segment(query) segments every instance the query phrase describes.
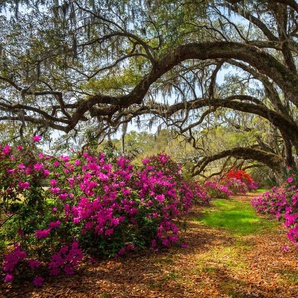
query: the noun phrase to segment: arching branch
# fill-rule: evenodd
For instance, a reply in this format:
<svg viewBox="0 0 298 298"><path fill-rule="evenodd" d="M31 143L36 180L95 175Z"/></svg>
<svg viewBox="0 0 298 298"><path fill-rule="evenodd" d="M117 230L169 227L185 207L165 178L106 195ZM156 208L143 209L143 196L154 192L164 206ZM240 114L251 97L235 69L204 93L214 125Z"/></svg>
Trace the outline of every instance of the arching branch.
<svg viewBox="0 0 298 298"><path fill-rule="evenodd" d="M284 165L283 160L280 156L273 153L253 148L237 147L238 148L229 149L213 155L204 157L193 167L192 175L194 176L198 175L203 172L207 165L212 162L220 159L232 156L233 157L239 159L252 160L257 161L266 165L276 171L279 172Z"/></svg>

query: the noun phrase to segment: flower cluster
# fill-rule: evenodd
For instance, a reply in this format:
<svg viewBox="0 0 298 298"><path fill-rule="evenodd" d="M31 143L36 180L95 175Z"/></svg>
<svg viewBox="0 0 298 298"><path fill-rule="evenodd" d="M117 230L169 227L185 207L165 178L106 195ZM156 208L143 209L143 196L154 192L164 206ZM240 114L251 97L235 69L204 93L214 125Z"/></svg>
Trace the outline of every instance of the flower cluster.
<svg viewBox="0 0 298 298"><path fill-rule="evenodd" d="M62 270L68 275L72 275L75 273L75 269L83 259L83 255L82 250L81 250L77 241L74 241L71 245L67 245L61 248L58 252L58 253L52 255L50 261L48 265L49 270L49 274L53 276L58 275L61 271Z"/></svg>
<svg viewBox="0 0 298 298"><path fill-rule="evenodd" d="M298 187L291 175L284 184L279 187L273 187L271 190L267 191L260 196L253 199L251 202L256 211L261 213L272 214L279 220L283 220L286 227L289 228L287 235L290 240L296 243L298 242Z"/></svg>
<svg viewBox="0 0 298 298"><path fill-rule="evenodd" d="M248 188L246 184L239 179L231 177L233 178L224 179L224 184L229 190L230 191L234 194L246 194L248 190Z"/></svg>
<svg viewBox="0 0 298 298"><path fill-rule="evenodd" d="M237 170L231 169L221 177L214 177L207 180L204 184L204 186L211 197L223 198L227 198L232 195L239 194L244 194L248 191L255 190L257 189L257 184L247 172L243 170Z"/></svg>
<svg viewBox="0 0 298 298"><path fill-rule="evenodd" d="M6 145L0 149L1 182L0 195L4 199L3 212L6 219L2 234L6 240L18 243L15 249L6 255L4 264L5 282L13 281L22 263L28 264L27 268L33 272L33 283L37 286L42 286L46 271L50 275L65 273L71 275L82 260L84 253L98 257L116 256L132 250L143 249L151 247L155 250L178 241L179 227L179 219L187 213L194 203L204 205L209 203L210 198L202 188L195 183L189 183L182 178L180 168L169 156L163 154L145 159L142 167L135 168L126 157L120 157L109 163L103 154L93 156L88 150L71 156L63 155L59 157L49 156L40 152L33 154L33 150L26 149L22 146L15 148ZM41 137L35 136L31 144L35 145ZM38 271L40 264L44 264L42 270Z"/></svg>
<svg viewBox="0 0 298 298"><path fill-rule="evenodd" d="M8 282L13 281L14 277L13 273L15 269L16 266L20 263L27 257L27 253L21 249L20 245L17 244L12 252L8 253L5 257L4 262L3 269L6 274L5 278L5 282Z"/></svg>
<svg viewBox="0 0 298 298"><path fill-rule="evenodd" d="M247 190L252 191L250 190L255 190L257 189L257 185L255 181L253 179L245 170L237 169L232 168L225 174L224 179L225 180L231 185L233 185L238 184L240 189L239 190L240 193L246 193Z"/></svg>
<svg viewBox="0 0 298 298"><path fill-rule="evenodd" d="M208 179L204 184L205 189L206 187L207 192L211 197L222 198L227 198L234 194L233 193L229 188L220 181L215 179Z"/></svg>

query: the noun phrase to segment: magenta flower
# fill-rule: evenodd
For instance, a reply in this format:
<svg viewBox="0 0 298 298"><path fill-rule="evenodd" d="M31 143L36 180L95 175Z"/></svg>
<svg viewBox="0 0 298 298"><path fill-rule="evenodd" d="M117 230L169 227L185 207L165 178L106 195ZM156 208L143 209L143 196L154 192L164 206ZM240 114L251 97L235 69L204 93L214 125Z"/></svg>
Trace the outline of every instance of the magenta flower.
<svg viewBox="0 0 298 298"><path fill-rule="evenodd" d="M11 147L8 145L7 145L3 148L2 152L3 154L8 155L10 153Z"/></svg>
<svg viewBox="0 0 298 298"><path fill-rule="evenodd" d="M46 229L44 230L36 230L35 235L35 237L39 239L46 238L49 234L51 230L52 229Z"/></svg>
<svg viewBox="0 0 298 298"><path fill-rule="evenodd" d="M51 222L50 221L49 226L52 230L54 228L58 228L60 226L61 222L58 220L55 222Z"/></svg>
<svg viewBox="0 0 298 298"><path fill-rule="evenodd" d="M66 200L68 197L68 193L61 193L63 194L59 194L58 198L61 200Z"/></svg>
<svg viewBox="0 0 298 298"><path fill-rule="evenodd" d="M34 286L39 287L41 287L43 284L44 278L39 276L37 277L35 277L33 281Z"/></svg>
<svg viewBox="0 0 298 298"><path fill-rule="evenodd" d="M10 282L12 282L14 278L15 277L11 274L6 274L4 281L5 283Z"/></svg>
<svg viewBox="0 0 298 298"><path fill-rule="evenodd" d="M41 136L40 135L37 135L33 136L33 141L35 142L39 142L41 140Z"/></svg>
<svg viewBox="0 0 298 298"><path fill-rule="evenodd" d="M53 188L54 187L57 185L57 180L53 179L51 181L50 179L50 184Z"/></svg>
<svg viewBox="0 0 298 298"><path fill-rule="evenodd" d="M61 155L60 158L62 161L67 162L70 160L69 156L67 156Z"/></svg>
<svg viewBox="0 0 298 298"><path fill-rule="evenodd" d="M28 264L31 269L38 268L40 266L40 262L37 260L28 260Z"/></svg>
<svg viewBox="0 0 298 298"><path fill-rule="evenodd" d="M291 177L290 176L287 180L288 184L289 183L293 182L293 178Z"/></svg>
<svg viewBox="0 0 298 298"><path fill-rule="evenodd" d="M160 194L162 195L158 195L154 198L158 201L159 201L160 205L163 201L164 203L165 198L164 194Z"/></svg>
<svg viewBox="0 0 298 298"><path fill-rule="evenodd" d="M5 261L3 265L3 268L4 272L8 272L12 273L16 265L20 262L25 258L27 257L27 254L24 250L23 252L19 244L17 244L16 246L15 244L15 249L10 253L5 256ZM11 277L6 277L9 278Z"/></svg>
<svg viewBox="0 0 298 298"><path fill-rule="evenodd" d="M77 166L79 166L81 162L79 161L81 160L75 160L74 164Z"/></svg>
<svg viewBox="0 0 298 298"><path fill-rule="evenodd" d="M21 170L23 170L27 167L25 165L21 163L21 164L18 165L18 168Z"/></svg>
<svg viewBox="0 0 298 298"><path fill-rule="evenodd" d="M108 236L112 235L114 233L114 229L112 228L110 229L109 229L105 231L105 235Z"/></svg>
<svg viewBox="0 0 298 298"><path fill-rule="evenodd" d="M41 163L38 163L34 165L34 170L39 171L43 169L44 167L45 166Z"/></svg>
<svg viewBox="0 0 298 298"><path fill-rule="evenodd" d="M21 182L21 180L18 184L20 189L22 190L27 189L31 188L30 187L30 183L28 182Z"/></svg>
<svg viewBox="0 0 298 298"><path fill-rule="evenodd" d="M43 177L48 177L50 173L50 170L46 169L45 168L43 175L45 176Z"/></svg>
<svg viewBox="0 0 298 298"><path fill-rule="evenodd" d="M60 188L58 187L53 187L50 189L52 193L57 194L61 193L60 192Z"/></svg>

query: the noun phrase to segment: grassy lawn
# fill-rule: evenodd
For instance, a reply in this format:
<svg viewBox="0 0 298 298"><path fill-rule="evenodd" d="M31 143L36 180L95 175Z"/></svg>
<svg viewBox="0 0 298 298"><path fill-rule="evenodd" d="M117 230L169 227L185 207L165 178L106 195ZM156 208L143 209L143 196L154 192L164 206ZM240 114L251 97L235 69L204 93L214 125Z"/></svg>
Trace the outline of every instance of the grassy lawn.
<svg viewBox="0 0 298 298"><path fill-rule="evenodd" d="M262 193L269 190L267 189L269 188L260 188L256 190L256 193Z"/></svg>
<svg viewBox="0 0 298 298"><path fill-rule="evenodd" d="M243 235L243 236L261 232L265 230L272 229L276 224L276 222L268 221L267 219L261 218L257 215L250 203L251 202L239 201L228 200L222 199L217 199L212 202L212 207L208 210L207 208L204 212L202 222L207 225L212 227L225 228L230 232L235 235Z"/></svg>

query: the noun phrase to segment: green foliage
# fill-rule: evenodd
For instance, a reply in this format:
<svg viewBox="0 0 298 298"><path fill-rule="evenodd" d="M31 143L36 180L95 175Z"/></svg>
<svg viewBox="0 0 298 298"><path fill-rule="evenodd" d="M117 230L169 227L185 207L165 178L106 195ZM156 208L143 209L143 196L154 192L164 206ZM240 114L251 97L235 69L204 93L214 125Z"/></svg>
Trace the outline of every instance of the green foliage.
<svg viewBox="0 0 298 298"><path fill-rule="evenodd" d="M133 70L133 67L128 69L124 69L121 74L121 72L113 73L108 74L110 75L99 79L94 78L83 84L79 87L88 92L95 92L93 93L101 92L112 93L116 90L123 89L123 90L127 89L128 90L139 82L141 78L141 76L138 70Z"/></svg>
<svg viewBox="0 0 298 298"><path fill-rule="evenodd" d="M40 141L41 136L34 136L31 145L25 149L21 146L14 148L8 145L0 147L1 184L0 191L1 203L0 207L1 245L6 252L3 262L3 269L5 273L5 282L10 282L15 278L21 280L35 276L35 285L41 285L43 277L35 275L37 271L44 276L48 274L57 275L62 271L69 275L73 274L75 268L83 257L83 253L98 258L120 256L128 251L150 249L156 250L162 247L167 247L178 241L179 226L181 217L186 214L194 203L202 205L208 204L210 199L199 185L189 183L182 178L179 167L168 155L162 154L145 159L141 167L134 167L126 157L114 157L112 151L106 160L104 154L86 150L73 155L50 156L34 150L36 142Z"/></svg>
<svg viewBox="0 0 298 298"><path fill-rule="evenodd" d="M261 218L257 216L254 209L249 202L241 202L230 200L225 200L219 199L213 201L212 205L211 210L205 210L202 221L203 223L213 227L221 227L236 235L249 235L257 233L261 233L265 230L269 228L273 227L273 223Z"/></svg>
<svg viewBox="0 0 298 298"><path fill-rule="evenodd" d="M178 0L156 1L134 0L124 1L106 0L98 2L85 0L75 1L36 1L1 1L0 8L1 45L0 50L0 89L2 121L13 122L21 134L29 129L27 122L44 130L58 129L68 134L71 129L75 139L87 138L90 130L94 138L111 135L121 121L151 114L149 125L156 124L163 128L169 125L184 136L173 141L165 131L161 131L158 140L150 150L164 151L174 157L177 162L184 165L188 176L191 171L191 165L206 156L231 148L241 146L252 146L275 152L284 158L290 147L297 149L297 133L291 133L286 124L279 124L274 115L294 126L296 122L296 98L290 94L293 86L288 87L288 77L295 82L295 55L294 46L282 51L276 47L274 52L265 50L272 47L269 36L275 36L277 42L283 43L285 36L295 45L296 41L294 36L297 12L292 3L265 1L232 1ZM243 51L235 51L235 57L226 58L232 45L237 45L249 53L252 45L260 51L255 53L256 58L268 57L268 62L263 64L247 59L250 55L243 57L237 56ZM220 170L224 162L214 161L208 174ZM205 56L204 47L212 41L211 57ZM133 144L124 154L136 157ZM277 32L270 24L276 24L276 28L286 28L285 33ZM5 124L1 127L11 133L11 128ZM276 12L285 9L282 19ZM255 14L265 23L256 22ZM287 75L275 76L278 71ZM184 138L189 143L179 144ZM286 149L283 139L289 141ZM217 49L218 42L224 46ZM149 147L137 154L143 154ZM190 143L197 149L192 150Z"/></svg>

